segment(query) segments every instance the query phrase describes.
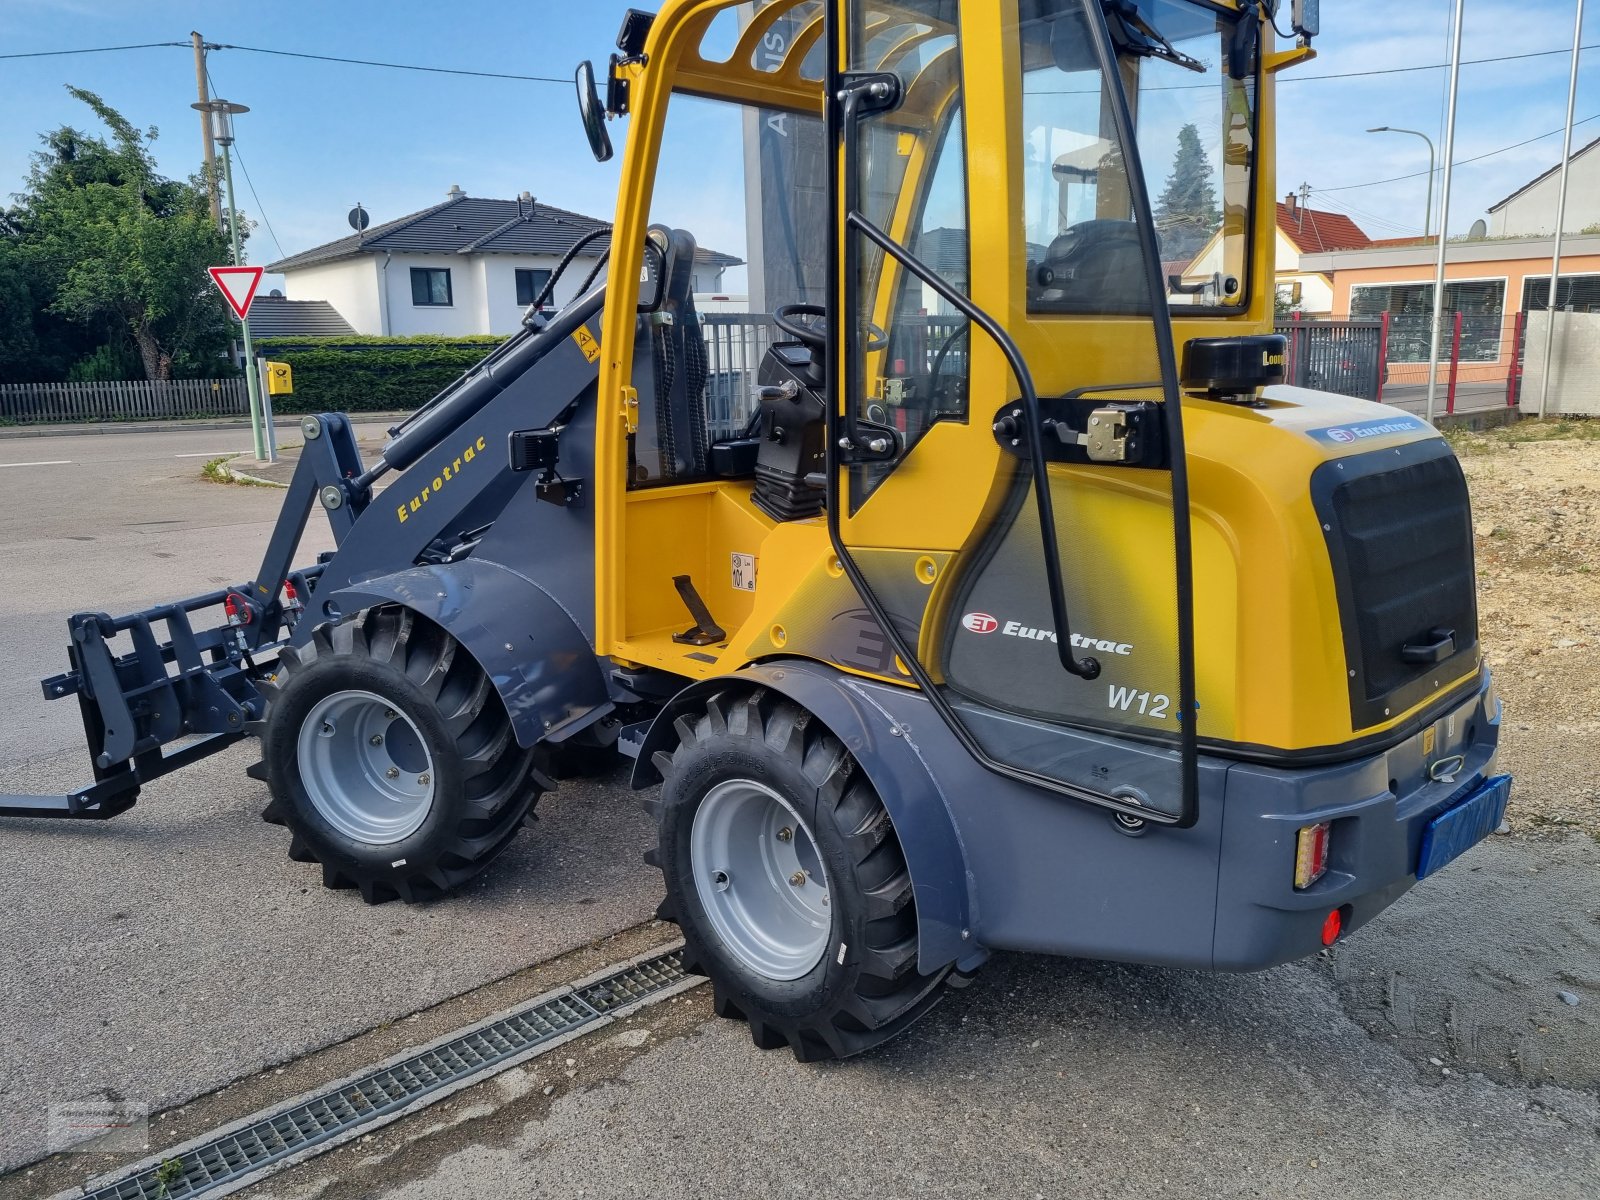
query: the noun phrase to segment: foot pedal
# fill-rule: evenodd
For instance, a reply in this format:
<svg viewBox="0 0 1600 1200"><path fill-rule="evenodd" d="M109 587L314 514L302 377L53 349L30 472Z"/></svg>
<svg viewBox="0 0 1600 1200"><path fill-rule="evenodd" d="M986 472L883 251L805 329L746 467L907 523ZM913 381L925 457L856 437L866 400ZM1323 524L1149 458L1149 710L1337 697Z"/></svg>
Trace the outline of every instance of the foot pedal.
<svg viewBox="0 0 1600 1200"><path fill-rule="evenodd" d="M709 610L696 590L688 574L673 577L674 586L696 624L685 632L671 635L675 643L699 646L705 646L723 642L726 637L725 631L716 624Z"/></svg>

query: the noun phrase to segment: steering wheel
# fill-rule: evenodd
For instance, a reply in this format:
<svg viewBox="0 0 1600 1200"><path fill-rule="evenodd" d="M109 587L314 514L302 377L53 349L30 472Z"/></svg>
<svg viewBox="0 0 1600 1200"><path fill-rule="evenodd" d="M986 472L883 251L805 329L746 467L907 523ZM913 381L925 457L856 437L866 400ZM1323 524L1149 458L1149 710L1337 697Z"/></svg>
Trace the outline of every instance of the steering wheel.
<svg viewBox="0 0 1600 1200"><path fill-rule="evenodd" d="M826 351L827 311L820 305L803 303L781 305L773 313L774 325L815 352ZM864 349L871 351L884 350L888 345L888 335L876 325L869 322L867 326L870 337Z"/></svg>

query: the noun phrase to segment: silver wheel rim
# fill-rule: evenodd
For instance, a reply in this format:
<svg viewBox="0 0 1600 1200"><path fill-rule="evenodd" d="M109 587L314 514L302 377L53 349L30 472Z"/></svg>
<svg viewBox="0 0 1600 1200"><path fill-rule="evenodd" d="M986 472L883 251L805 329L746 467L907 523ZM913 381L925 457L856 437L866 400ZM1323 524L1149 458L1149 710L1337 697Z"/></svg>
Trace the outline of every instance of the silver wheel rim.
<svg viewBox="0 0 1600 1200"><path fill-rule="evenodd" d="M821 961L829 942L832 922L828 880L809 830L789 803L773 789L749 779L720 782L704 796L694 817L690 834L691 866L697 893L708 919L724 945L748 969L772 980L794 980L806 974Z"/></svg>
<svg viewBox="0 0 1600 1200"><path fill-rule="evenodd" d="M344 690L323 698L310 710L301 726L297 747L301 780L315 809L336 831L356 841L378 845L401 841L421 827L432 806L436 787L433 761L414 722L392 702L365 690Z"/></svg>

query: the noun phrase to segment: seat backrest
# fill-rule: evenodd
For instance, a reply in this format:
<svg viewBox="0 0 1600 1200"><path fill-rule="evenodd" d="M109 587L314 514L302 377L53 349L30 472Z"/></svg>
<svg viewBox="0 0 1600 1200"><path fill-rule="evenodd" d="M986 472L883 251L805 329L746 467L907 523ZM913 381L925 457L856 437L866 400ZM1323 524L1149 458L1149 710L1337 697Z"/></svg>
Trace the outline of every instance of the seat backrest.
<svg viewBox="0 0 1600 1200"><path fill-rule="evenodd" d="M641 316L648 322L654 396L653 410L660 482L684 482L707 477L709 442L705 393L708 369L707 353L692 290L696 243L690 232L653 227L665 236L663 298L659 311Z"/></svg>

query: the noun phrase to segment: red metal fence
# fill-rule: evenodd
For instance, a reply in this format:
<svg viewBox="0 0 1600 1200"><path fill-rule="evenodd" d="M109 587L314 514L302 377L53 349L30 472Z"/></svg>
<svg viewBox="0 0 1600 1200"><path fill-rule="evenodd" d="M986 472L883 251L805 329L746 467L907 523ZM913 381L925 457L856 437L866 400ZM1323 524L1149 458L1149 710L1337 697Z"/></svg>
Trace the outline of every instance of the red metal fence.
<svg viewBox="0 0 1600 1200"><path fill-rule="evenodd" d="M1288 380L1292 383L1384 402L1422 412L1426 407L1431 329L1430 314L1384 312L1375 319L1289 320L1278 323L1277 330L1289 337ZM1525 313L1447 314L1441 329L1435 388L1435 414L1450 415L1515 405L1520 391L1525 338Z"/></svg>

